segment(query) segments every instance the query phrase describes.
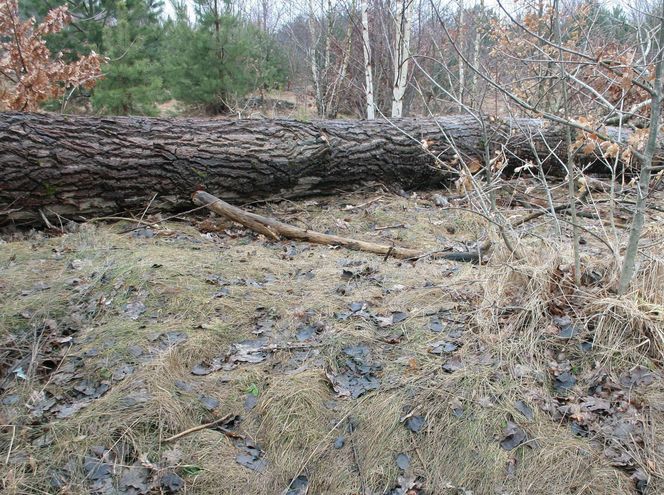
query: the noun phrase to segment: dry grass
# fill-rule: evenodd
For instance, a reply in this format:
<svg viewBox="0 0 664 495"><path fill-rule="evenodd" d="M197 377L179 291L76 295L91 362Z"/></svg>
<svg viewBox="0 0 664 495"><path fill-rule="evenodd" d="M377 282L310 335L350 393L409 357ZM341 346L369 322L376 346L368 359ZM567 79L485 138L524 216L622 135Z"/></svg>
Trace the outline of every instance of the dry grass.
<svg viewBox="0 0 664 495"><path fill-rule="evenodd" d="M0 335L8 350L2 358L14 369L21 367L28 378L6 377L2 397L19 396L15 404L4 403L0 447L0 475L5 493L90 493L90 479L82 461L97 445L117 452L123 464L152 464L155 477L172 470L184 478L186 493L280 494L299 474L307 474L312 494L386 493L396 486L400 471L394 459L401 453L409 455L412 475L420 477L427 493L611 494L636 492L631 469L616 467L604 452L612 439L606 435L579 436L548 408L561 395L552 388L553 363L569 362L578 383L564 400L573 402L588 394L587 385L599 369L615 378L639 365L659 374L664 346L664 264L656 259L642 264L633 295L619 298L610 291L616 263L598 260L589 246L584 270L599 275L580 290L570 283L570 254L563 244L545 245L535 237L523 237L520 247L529 256L518 261L498 246L488 265L481 267L429 260L406 263L358 253L296 243L270 243L229 226L231 233L203 236L190 225L172 223L161 235L145 239L119 233L124 226L84 226L80 232L54 238L36 237L5 244L0 254ZM427 249L476 241L487 230L480 217L464 211L435 211L419 200L386 196L363 208L346 210L345 204L362 204L380 195L350 195L341 202L301 202L262 207L260 212L315 229ZM634 463L650 476L650 489L662 490L664 477L662 404L664 389L660 381L627 391L643 428L639 441L624 444ZM337 369L345 346L365 344L380 366L381 389L355 399L337 398L324 371ZM274 322L268 337L283 346L262 362L194 377L189 370L200 361L225 355L231 344L254 337L257 321L267 318ZM228 413L242 416L236 431L252 439L263 449L268 468L261 474L238 465L235 441L218 431L202 430L168 445L166 437ZM69 418L35 418L30 408L43 390L61 402L72 395L72 387L84 379L110 383L111 389ZM432 344L446 337L428 329L431 314L444 314L463 330L456 355L462 366L450 374L440 368L446 358L429 353ZM388 330L360 318L336 319L354 301L365 301L377 315L407 310L409 318ZM298 326L319 321L322 330L307 351L289 348ZM499 445L508 421L518 424L528 434L528 442L508 452ZM552 327L552 313L570 315L579 331L571 340L559 338ZM421 415L426 421L420 433L409 432L402 419L410 414ZM126 305L137 301L143 302L146 311L135 320L123 312ZM172 332L185 334L187 339L169 347L158 336ZM349 260L359 264L345 269L372 274L352 280L340 276ZM214 297L221 287L206 280L212 275L227 280L228 295ZM63 379L62 372L75 358L83 361L75 376ZM534 416L529 420L514 406L519 399L531 405ZM120 381L109 377L127 363L135 371ZM245 412L247 390L258 394L256 407ZM51 479L71 467L63 487L55 487ZM219 401L212 412L200 401L201 395ZM403 225L407 227L373 231L372 226ZM401 335L397 343L385 338L389 333ZM333 447L339 437L345 438L342 449ZM578 347L583 342L593 342L590 350ZM57 340L71 334L72 343Z"/></svg>

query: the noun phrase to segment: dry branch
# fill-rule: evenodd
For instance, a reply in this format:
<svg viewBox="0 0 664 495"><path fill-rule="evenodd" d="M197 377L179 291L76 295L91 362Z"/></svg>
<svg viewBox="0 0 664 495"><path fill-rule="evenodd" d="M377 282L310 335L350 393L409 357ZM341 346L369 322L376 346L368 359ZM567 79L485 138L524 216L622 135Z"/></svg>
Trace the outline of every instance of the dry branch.
<svg viewBox="0 0 664 495"><path fill-rule="evenodd" d="M195 432L208 428L210 428L228 423L235 415L233 414L229 414L210 422L190 428L168 438L163 441L165 443L171 442Z"/></svg>
<svg viewBox="0 0 664 495"><path fill-rule="evenodd" d="M244 211L204 191L198 191L193 194L192 199L195 204L206 207L220 215L276 240L280 237L326 245L341 246L348 249L368 252L403 259L410 259L414 260L426 257L442 258L457 261L479 261L481 252L460 253L440 252L423 252L419 250L358 240L304 229L281 222L275 219ZM479 250L484 253L489 246L486 242Z"/></svg>

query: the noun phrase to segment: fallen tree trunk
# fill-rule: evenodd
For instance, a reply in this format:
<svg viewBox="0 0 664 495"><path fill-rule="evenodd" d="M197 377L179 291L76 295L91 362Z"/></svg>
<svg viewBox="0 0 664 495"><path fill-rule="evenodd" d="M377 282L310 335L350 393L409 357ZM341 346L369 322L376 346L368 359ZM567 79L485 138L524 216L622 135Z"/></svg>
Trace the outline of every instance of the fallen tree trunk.
<svg viewBox="0 0 664 495"><path fill-rule="evenodd" d="M467 161L482 156L484 143L507 148L516 166L520 160L533 160L533 146L549 167L559 167L559 161L549 158L550 150L561 149L562 128L536 119L486 120L486 133L477 121L467 116L452 116L434 119L400 119L396 121L333 121L166 119L123 117L90 117L47 114L1 113L0 118L0 218L17 221L39 219L40 208L53 219L53 212L77 220L91 216L143 210L154 194L153 210L174 211L187 206L191 190L205 189L227 200L247 200L328 194L370 183L397 183L405 189L435 187L455 176L457 155Z"/></svg>

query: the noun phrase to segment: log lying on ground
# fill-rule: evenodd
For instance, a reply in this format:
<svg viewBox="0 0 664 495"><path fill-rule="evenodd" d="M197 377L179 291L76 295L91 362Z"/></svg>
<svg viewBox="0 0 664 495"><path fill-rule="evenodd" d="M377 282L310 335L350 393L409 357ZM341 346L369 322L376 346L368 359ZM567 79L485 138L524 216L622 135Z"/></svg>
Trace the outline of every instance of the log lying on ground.
<svg viewBox="0 0 664 495"><path fill-rule="evenodd" d="M241 224L272 239L277 240L284 238L327 245L340 246L348 249L368 252L394 258L415 260L425 257L470 262L478 262L491 246L489 240L479 246L477 251L471 252L426 252L419 250L358 240L304 229L281 222L275 219L248 212L229 204L214 196L204 191L198 191L192 195L192 201L197 205L205 207L226 218Z"/></svg>
<svg viewBox="0 0 664 495"><path fill-rule="evenodd" d="M481 156L485 142L506 146L510 154L524 160L533 160L532 142L541 157L546 159L550 149L561 150L562 128L536 119L486 120L486 134L477 121L467 116L451 116L435 119L400 119L396 121L335 121L164 119L121 117L90 117L47 114L1 113L0 121L0 221L40 219L39 208L53 219L53 212L78 220L92 216L142 211L155 193L152 210L175 211L188 204L190 190L204 189L228 200L244 201L281 197L301 197L347 190L369 183L397 183L405 189L435 187L456 175L449 167L458 153L467 160ZM549 167L560 167L558 160L548 159Z"/></svg>

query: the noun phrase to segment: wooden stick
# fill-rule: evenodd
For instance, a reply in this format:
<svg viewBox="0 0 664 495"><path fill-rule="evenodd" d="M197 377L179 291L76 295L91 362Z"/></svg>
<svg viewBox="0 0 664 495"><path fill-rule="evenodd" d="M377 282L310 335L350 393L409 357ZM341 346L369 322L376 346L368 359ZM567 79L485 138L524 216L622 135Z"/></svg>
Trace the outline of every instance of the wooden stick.
<svg viewBox="0 0 664 495"><path fill-rule="evenodd" d="M5 462L6 467L9 463L11 456L13 446L16 434L16 425L1 425L4 426L11 426L12 428L12 435L7 454L5 461Z"/></svg>
<svg viewBox="0 0 664 495"><path fill-rule="evenodd" d="M366 202L358 205L352 206L354 205L347 205L344 209L345 211L357 209L370 205L375 202L380 200L384 197L383 196L379 196Z"/></svg>
<svg viewBox="0 0 664 495"><path fill-rule="evenodd" d="M407 227L403 224L395 224L397 225L384 226L380 226L374 227L374 230L377 231L387 230L394 229L403 228Z"/></svg>
<svg viewBox="0 0 664 495"><path fill-rule="evenodd" d="M466 256L460 258L459 254L468 254L466 253L452 253L448 252L428 253L419 250L380 244L307 230L287 224L271 218L247 212L229 204L218 198L204 191L198 191L193 194L192 199L195 204L205 206L216 213L274 239L285 238L298 240L327 245L341 246L348 249L369 252L386 256L387 255L401 259L418 259L425 256L460 261L472 261ZM480 255L473 253L475 260ZM488 248L484 246L483 251Z"/></svg>
<svg viewBox="0 0 664 495"><path fill-rule="evenodd" d="M170 442L195 432L208 428L222 424L226 422L235 416L234 414L228 414L228 415L208 423L193 427L179 433L168 438L164 440L164 443Z"/></svg>
<svg viewBox="0 0 664 495"><path fill-rule="evenodd" d="M553 208L553 212L547 207L542 207L542 210L533 213L516 221L511 224L512 228L522 225L535 219L548 214L561 212L570 208L570 203L566 203L557 206ZM575 200L580 204L588 195L588 191L586 190Z"/></svg>

